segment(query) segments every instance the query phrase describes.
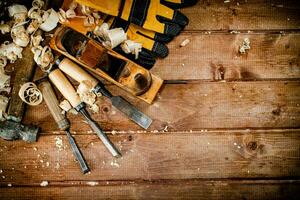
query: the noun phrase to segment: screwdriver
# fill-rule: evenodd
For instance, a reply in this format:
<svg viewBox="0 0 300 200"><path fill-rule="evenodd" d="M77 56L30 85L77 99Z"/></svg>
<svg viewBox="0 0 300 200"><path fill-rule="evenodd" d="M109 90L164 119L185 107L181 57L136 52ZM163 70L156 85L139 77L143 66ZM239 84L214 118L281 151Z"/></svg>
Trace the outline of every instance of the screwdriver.
<svg viewBox="0 0 300 200"><path fill-rule="evenodd" d="M85 108L85 104L81 101L79 96L70 82L66 77L60 70L60 69L57 68L56 69L54 65L52 69L48 74L48 76L51 81L61 93L70 103L75 110L83 115L86 120L90 126L96 133L105 146L114 157L121 157L121 155L119 151L118 150L109 139L106 134L102 131L98 124L91 118L89 114Z"/></svg>
<svg viewBox="0 0 300 200"><path fill-rule="evenodd" d="M75 140L72 136L69 130L70 126L70 124L67 118L60 112L62 111L59 106L59 102L58 101L51 85L48 80L44 79L38 81L40 85L38 85L42 92L43 96L44 99L52 115L60 130L65 131L66 134L73 153L79 163L82 173L84 174L90 171L90 170L80 150L77 145Z"/></svg>
<svg viewBox="0 0 300 200"><path fill-rule="evenodd" d="M112 103L113 106L118 109L126 115L133 121L145 129L146 129L151 125L152 121L153 120L140 111L127 101L123 98L120 96L113 96L104 86L101 82L97 80L91 75L75 63L69 59L67 58L60 57L58 65L59 69L69 76L75 80L80 83L83 81L89 81L92 85L94 94L95 93L100 93L106 97L109 98Z"/></svg>

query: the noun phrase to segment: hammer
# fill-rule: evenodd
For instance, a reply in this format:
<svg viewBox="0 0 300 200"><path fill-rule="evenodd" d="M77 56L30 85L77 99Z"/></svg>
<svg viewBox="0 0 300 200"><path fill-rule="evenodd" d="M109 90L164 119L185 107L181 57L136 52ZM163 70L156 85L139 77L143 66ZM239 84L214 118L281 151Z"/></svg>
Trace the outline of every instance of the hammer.
<svg viewBox="0 0 300 200"><path fill-rule="evenodd" d="M14 140L21 139L27 142L36 142L39 128L35 126L21 124L23 117L25 109L25 104L18 95L21 86L32 79L35 69L35 65L31 51L30 47L26 47L22 53L27 56L22 59L17 60L14 65L15 66L15 74L14 78L12 91L7 113L6 121L0 122L0 137L6 140Z"/></svg>

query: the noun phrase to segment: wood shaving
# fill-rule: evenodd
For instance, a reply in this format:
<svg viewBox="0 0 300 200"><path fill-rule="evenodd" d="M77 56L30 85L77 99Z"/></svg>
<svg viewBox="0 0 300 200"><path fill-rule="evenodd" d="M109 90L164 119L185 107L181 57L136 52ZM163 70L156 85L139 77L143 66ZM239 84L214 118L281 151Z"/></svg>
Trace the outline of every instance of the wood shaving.
<svg viewBox="0 0 300 200"><path fill-rule="evenodd" d="M19 46L24 47L25 47L29 44L30 40L29 34L27 32L23 24L21 22L20 24L16 24L12 27L11 32L11 36L13 40L13 42Z"/></svg>
<svg viewBox="0 0 300 200"><path fill-rule="evenodd" d="M110 29L109 31L109 27L107 23L104 23L100 26L96 26L94 30L94 34L102 39L104 39L103 40L102 44L110 48L114 48L122 43L127 40L127 36L125 32L122 28L118 28Z"/></svg>
<svg viewBox="0 0 300 200"><path fill-rule="evenodd" d="M4 22L1 22L0 26L0 30L2 34L5 34L10 32L11 28L9 24L4 24Z"/></svg>
<svg viewBox="0 0 300 200"><path fill-rule="evenodd" d="M62 137L58 136L56 136L55 139L55 146L59 149L57 150L62 151L63 149L63 144Z"/></svg>
<svg viewBox="0 0 300 200"><path fill-rule="evenodd" d="M26 82L28 83L23 84L20 89L19 92L19 96L22 100L24 102L32 106L34 106L39 105L42 101L43 100L41 91L39 90L35 84L31 82Z"/></svg>
<svg viewBox="0 0 300 200"><path fill-rule="evenodd" d="M128 40L124 41L121 45L122 50L127 54L131 53L131 54L135 55L135 59L138 59L139 54L142 50L142 44L140 43L135 42L131 40Z"/></svg>
<svg viewBox="0 0 300 200"><path fill-rule="evenodd" d="M22 58L22 54L23 48L20 47L14 43L11 43L7 41L0 46L0 56L3 56L7 58L10 62L10 63L14 63L18 58Z"/></svg>
<svg viewBox="0 0 300 200"><path fill-rule="evenodd" d="M185 39L185 40L181 42L180 47L184 47L191 42L190 41L189 39Z"/></svg>
<svg viewBox="0 0 300 200"><path fill-rule="evenodd" d="M57 25L59 21L59 15L55 10L51 8L52 9L50 9L43 13L43 22L40 26L39 28L43 30L44 31L48 32L54 29Z"/></svg>
<svg viewBox="0 0 300 200"><path fill-rule="evenodd" d="M118 160L115 160L111 161L110 165L114 167L115 167L119 168L120 166L120 164L116 161Z"/></svg>
<svg viewBox="0 0 300 200"><path fill-rule="evenodd" d="M250 47L250 42L249 38L245 38L243 41L243 44L240 46L239 51L241 54L245 54L248 49L249 51Z"/></svg>
<svg viewBox="0 0 300 200"><path fill-rule="evenodd" d="M7 62L6 57L1 57L0 55L0 89L2 89L8 87L9 87L10 83L10 76L6 75L4 68L6 66Z"/></svg>
<svg viewBox="0 0 300 200"><path fill-rule="evenodd" d="M15 4L9 7L8 8L9 16L14 18L14 19L16 23L20 23L25 21L27 17L27 8L23 5L17 4Z"/></svg>
<svg viewBox="0 0 300 200"><path fill-rule="evenodd" d="M96 103L96 97L97 97L95 93L93 92L92 91L93 87L93 83L91 81L87 80L85 80L80 83L78 87L77 92L79 94L81 101L85 102L94 113L95 113L99 112L99 108Z"/></svg>
<svg viewBox="0 0 300 200"><path fill-rule="evenodd" d="M40 184L41 187L45 187L48 186L49 182L48 184L48 181L42 181Z"/></svg>
<svg viewBox="0 0 300 200"><path fill-rule="evenodd" d="M30 24L28 26L26 30L27 33L30 34L34 34L38 29L40 24L39 24L38 20L32 20Z"/></svg>
<svg viewBox="0 0 300 200"><path fill-rule="evenodd" d="M43 21L43 17L42 17L44 13L43 9L42 11L41 8L37 7L36 8L35 6L31 8L28 12L28 17L33 20L36 20L38 24L41 24Z"/></svg>
<svg viewBox="0 0 300 200"><path fill-rule="evenodd" d="M37 36L32 35L31 38L31 46L36 47L36 46L40 46L40 43L44 40L41 35L37 35Z"/></svg>
<svg viewBox="0 0 300 200"><path fill-rule="evenodd" d="M36 7L41 9L44 5L44 1L42 0L33 0L32 3L32 7Z"/></svg>
<svg viewBox="0 0 300 200"><path fill-rule="evenodd" d="M9 100L8 98L2 95L0 95L0 121L2 121L6 118L5 117L6 110Z"/></svg>
<svg viewBox="0 0 300 200"><path fill-rule="evenodd" d="M99 183L94 181L90 181L85 183L90 186L95 186L99 184Z"/></svg>
<svg viewBox="0 0 300 200"><path fill-rule="evenodd" d="M4 68L7 64L7 58L4 56L0 55L0 70L4 70Z"/></svg>
<svg viewBox="0 0 300 200"><path fill-rule="evenodd" d="M43 46L37 46L32 48L31 49L31 50L34 54L34 59L37 64L41 69L42 71L47 72L51 69L52 65L51 63L53 62L54 58L54 57L51 50L49 46L41 47Z"/></svg>

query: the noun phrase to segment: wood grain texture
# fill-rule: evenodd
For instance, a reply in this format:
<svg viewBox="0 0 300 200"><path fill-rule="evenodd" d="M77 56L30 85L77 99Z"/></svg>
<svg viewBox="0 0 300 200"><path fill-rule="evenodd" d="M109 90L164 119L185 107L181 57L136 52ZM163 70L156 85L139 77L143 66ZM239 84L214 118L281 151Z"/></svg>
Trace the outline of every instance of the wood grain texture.
<svg viewBox="0 0 300 200"><path fill-rule="evenodd" d="M243 199L267 199L298 200L299 196L298 191L299 185L299 181L266 181L202 181L176 182L176 181L164 183L137 183L133 182L127 185L122 183L121 185L111 185L111 182L103 183L106 185L99 185L92 187L87 185L88 182L81 182L80 186L69 185L68 187L53 186L52 182L49 182L49 187L24 187L0 188L0 198L5 199L17 199L21 198L25 200L38 199L42 200L45 199L87 199L91 200L96 199L157 199L165 200L176 199L193 199L197 200L202 199L230 200Z"/></svg>
<svg viewBox="0 0 300 200"><path fill-rule="evenodd" d="M168 58L158 60L152 71L155 74L166 80L203 80L216 81L225 80L229 81L238 80L254 80L277 79L300 79L300 34L261 34L253 33L247 34L213 33L209 34L199 33L184 33L174 39L168 46L170 50ZM245 38L249 38L251 49L245 54L240 54L239 49ZM190 39L191 42L186 47L180 47L180 44L186 39Z"/></svg>
<svg viewBox="0 0 300 200"><path fill-rule="evenodd" d="M262 82L209 82L182 84L166 84L153 105L148 105L134 98L115 86L108 87L113 93L123 96L154 120L148 131L162 131L168 126L168 131L183 131L207 129L266 128L297 128L300 124L300 82L286 81L270 82L264 81ZM104 100L100 98L98 104L100 107L100 112L91 116L99 122L102 128L107 131L143 131L140 127L126 118L123 114L113 107L107 99ZM33 123L40 126L44 132L51 132L57 130L54 122L45 104L37 107L29 107L27 114L25 123ZM72 131L79 132L88 132L90 128L80 115L71 115L70 113L69 118L71 122Z"/></svg>
<svg viewBox="0 0 300 200"><path fill-rule="evenodd" d="M100 141L96 135L76 135L75 138L91 169L91 174L82 175L78 165L75 161L65 135L57 136L53 135L41 136L37 144L29 144L19 141L11 142L0 140L0 160L2 172L1 185L6 185L10 182L14 185L39 183L44 180L50 181L62 181L93 180L98 181L121 180L143 180L221 178L277 178L300 177L300 159L300 139L299 130L271 131L234 131L187 132L156 134L139 134L127 133L115 135L110 137L123 154L123 158L117 159L113 158ZM59 148L56 144L57 137L61 137L63 145Z"/></svg>
<svg viewBox="0 0 300 200"><path fill-rule="evenodd" d="M189 24L186 28L186 30L267 30L283 30L300 29L300 15L299 17L300 3L296 0L249 0L247 1L243 0L235 1L237 0L232 0L228 3L224 3L224 0L199 0L196 6L190 7L182 10L183 13L187 15L190 20Z"/></svg>

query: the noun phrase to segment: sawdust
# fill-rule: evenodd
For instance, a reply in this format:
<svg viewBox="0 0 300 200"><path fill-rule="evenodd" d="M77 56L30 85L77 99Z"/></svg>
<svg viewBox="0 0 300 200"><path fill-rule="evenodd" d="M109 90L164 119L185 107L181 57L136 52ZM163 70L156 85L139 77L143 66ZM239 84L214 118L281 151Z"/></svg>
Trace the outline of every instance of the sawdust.
<svg viewBox="0 0 300 200"><path fill-rule="evenodd" d="M190 43L191 42L190 39L185 39L185 40L181 42L180 47L184 47Z"/></svg>
<svg viewBox="0 0 300 200"><path fill-rule="evenodd" d="M250 50L250 42L249 38L245 38L243 41L243 42L239 49L239 53L244 54L248 51L246 50Z"/></svg>
<svg viewBox="0 0 300 200"><path fill-rule="evenodd" d="M48 184L48 181L42 181L40 184L41 187L45 187L48 186L49 182Z"/></svg>
<svg viewBox="0 0 300 200"><path fill-rule="evenodd" d="M57 150L62 151L63 149L63 144L62 137L60 136L56 136L55 139L55 146L59 149Z"/></svg>
<svg viewBox="0 0 300 200"><path fill-rule="evenodd" d="M91 186L95 186L99 184L99 183L94 181L90 181L86 183L87 185Z"/></svg>
<svg viewBox="0 0 300 200"><path fill-rule="evenodd" d="M118 160L114 160L112 161L111 161L110 165L114 167L119 168L120 166L120 164L116 161Z"/></svg>

